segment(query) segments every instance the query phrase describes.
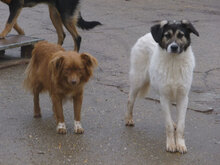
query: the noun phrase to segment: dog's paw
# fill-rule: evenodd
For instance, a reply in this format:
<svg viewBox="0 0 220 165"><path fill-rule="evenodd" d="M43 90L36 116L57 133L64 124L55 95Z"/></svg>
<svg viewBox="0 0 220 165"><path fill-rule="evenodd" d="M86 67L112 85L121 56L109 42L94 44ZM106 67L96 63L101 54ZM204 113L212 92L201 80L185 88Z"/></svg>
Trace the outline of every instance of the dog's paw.
<svg viewBox="0 0 220 165"><path fill-rule="evenodd" d="M174 138L167 138L166 147L166 151L171 152L176 152L176 146Z"/></svg>
<svg viewBox="0 0 220 165"><path fill-rule="evenodd" d="M80 121L74 121L74 131L76 134L80 134L84 133L84 129L83 129L81 124Z"/></svg>
<svg viewBox="0 0 220 165"><path fill-rule="evenodd" d="M176 147L177 151L181 153L182 154L186 153L187 152L187 148L185 144L185 140L183 139L177 139L176 142Z"/></svg>
<svg viewBox="0 0 220 165"><path fill-rule="evenodd" d="M2 34L0 34L0 39L4 39L6 37Z"/></svg>
<svg viewBox="0 0 220 165"><path fill-rule="evenodd" d="M126 119L126 121L125 125L128 126L134 126L135 124L133 120L134 119Z"/></svg>
<svg viewBox="0 0 220 165"><path fill-rule="evenodd" d="M66 134L67 132L65 123L58 123L57 128L56 129L58 134Z"/></svg>

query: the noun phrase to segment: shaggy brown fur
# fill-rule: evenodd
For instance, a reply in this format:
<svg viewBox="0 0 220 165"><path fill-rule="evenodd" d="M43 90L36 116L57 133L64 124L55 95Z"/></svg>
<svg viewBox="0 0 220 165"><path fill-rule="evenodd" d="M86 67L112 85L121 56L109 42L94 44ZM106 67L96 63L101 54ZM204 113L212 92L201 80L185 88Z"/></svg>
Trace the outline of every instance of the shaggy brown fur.
<svg viewBox="0 0 220 165"><path fill-rule="evenodd" d="M24 82L24 87L33 93L34 97L34 117L41 117L41 112L39 104L39 93L46 91L48 91L52 101L54 114L58 125L60 123L64 123L64 117L63 113L62 102L66 99L73 99L74 107L74 121L80 121L81 108L83 97L83 89L85 84L93 74L93 70L97 65L97 61L94 57L89 54L85 53L80 54L76 52L72 51L65 51L61 46L54 44L49 43L45 41L43 41L36 44L34 49L32 53L32 58L25 72L26 74L26 78ZM66 129L60 128L62 129L57 128L57 133L66 133ZM78 133L82 133L84 130L74 130Z"/></svg>

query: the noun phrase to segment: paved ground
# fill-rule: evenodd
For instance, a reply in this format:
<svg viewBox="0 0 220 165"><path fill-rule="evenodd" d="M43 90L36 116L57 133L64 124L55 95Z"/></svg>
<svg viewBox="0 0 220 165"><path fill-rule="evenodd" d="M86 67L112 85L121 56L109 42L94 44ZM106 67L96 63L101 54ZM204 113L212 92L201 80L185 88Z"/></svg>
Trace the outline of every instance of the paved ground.
<svg viewBox="0 0 220 165"><path fill-rule="evenodd" d="M81 6L83 17L87 20L98 20L105 25L90 31L79 31L83 39L81 51L85 51L94 55L99 60L99 67L96 71L94 77L86 87L82 113L82 121L85 131L84 135L74 135L73 130L73 114L71 102L65 105L65 116L68 131L67 135L57 135L55 129L55 123L52 115L50 99L46 94L41 96L42 119L34 119L32 109L32 96L22 88L23 75L26 64L0 70L0 130L0 165L49 165L70 164L79 165L83 164L94 165L100 164L105 165L162 164L167 165L178 164L218 165L220 160L220 60L219 55L220 49L219 45L220 27L220 0L202 0L196 1L184 0L180 1L170 0L113 0L109 1L103 0L84 0ZM156 100L147 99L137 101L134 114L136 123L135 128L125 128L124 123L124 115L126 108L128 85L129 53L131 47L139 37L147 33L154 21L164 19L188 19L192 21L200 34L199 38L192 36L192 43L197 63L191 92L189 109L187 113L185 135L188 153L183 155L176 153L172 154L165 151L165 132L163 115ZM43 38L56 43L57 37L48 15L47 7L43 4L31 9L24 9L19 19L19 23L24 29L27 35ZM0 3L0 30L2 30L8 15L7 5ZM65 49L73 49L73 41L68 33L64 45ZM21 53L19 49L7 50L6 54L15 57ZM157 99L152 91L149 98ZM0 62L6 61L0 58Z"/></svg>

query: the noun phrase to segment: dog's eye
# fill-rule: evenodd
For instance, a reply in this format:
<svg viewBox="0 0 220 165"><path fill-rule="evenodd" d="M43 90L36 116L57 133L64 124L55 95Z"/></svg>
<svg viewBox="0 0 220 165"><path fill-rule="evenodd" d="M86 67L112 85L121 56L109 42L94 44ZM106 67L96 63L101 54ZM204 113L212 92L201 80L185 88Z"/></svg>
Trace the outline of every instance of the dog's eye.
<svg viewBox="0 0 220 165"><path fill-rule="evenodd" d="M82 70L79 68L74 68L73 70L77 72L80 72Z"/></svg>
<svg viewBox="0 0 220 165"><path fill-rule="evenodd" d="M168 39L172 38L171 37L171 34L170 33L166 33L164 36Z"/></svg>
<svg viewBox="0 0 220 165"><path fill-rule="evenodd" d="M67 68L65 69L67 72L71 72L72 70L72 68Z"/></svg>
<svg viewBox="0 0 220 165"><path fill-rule="evenodd" d="M185 34L179 33L178 33L177 37L180 38L182 38L184 35Z"/></svg>

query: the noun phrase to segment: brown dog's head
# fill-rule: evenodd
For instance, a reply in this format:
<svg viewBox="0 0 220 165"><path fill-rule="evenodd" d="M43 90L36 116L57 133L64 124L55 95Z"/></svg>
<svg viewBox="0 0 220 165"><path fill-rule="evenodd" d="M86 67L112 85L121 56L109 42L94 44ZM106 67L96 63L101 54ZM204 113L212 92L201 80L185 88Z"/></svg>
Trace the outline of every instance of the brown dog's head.
<svg viewBox="0 0 220 165"><path fill-rule="evenodd" d="M97 60L91 55L87 53L80 54L76 52L72 51L63 52L65 51L61 51L54 54L54 58L50 61L49 66L49 68L51 68L52 73L51 73L53 78L57 83L61 85L61 84L69 87L73 87L81 84L87 82L92 75L93 74L93 70L97 65Z"/></svg>

